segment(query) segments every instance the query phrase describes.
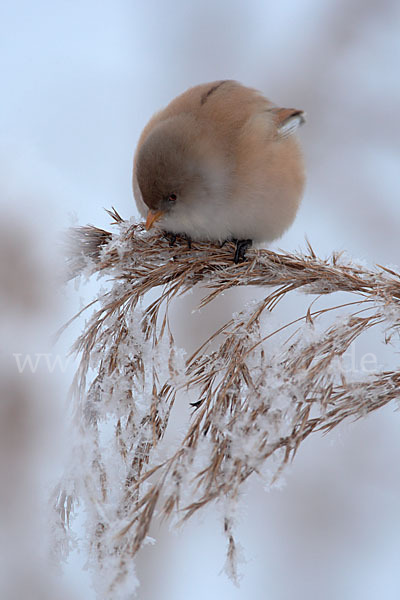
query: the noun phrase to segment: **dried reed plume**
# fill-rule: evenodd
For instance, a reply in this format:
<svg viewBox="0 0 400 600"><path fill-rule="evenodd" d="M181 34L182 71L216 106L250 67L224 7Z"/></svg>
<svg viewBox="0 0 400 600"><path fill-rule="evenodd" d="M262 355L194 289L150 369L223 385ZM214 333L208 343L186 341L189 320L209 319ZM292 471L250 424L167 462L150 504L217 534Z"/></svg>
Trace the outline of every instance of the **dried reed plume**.
<svg viewBox="0 0 400 600"><path fill-rule="evenodd" d="M314 431L329 431L346 419L357 419L400 397L400 371L379 371L359 379L344 371L342 357L353 341L370 328L380 326L386 344L399 342L400 322L400 275L387 267L363 268L335 253L328 261L317 258L309 244L306 254L285 254L264 250L248 249L246 262L233 264L234 244L193 243L191 249L182 238L172 247L159 231L145 232L142 224L127 223L114 211L109 211L118 232L114 234L92 226L73 229L68 263L71 277L81 274L106 276L110 285L88 306L98 306L72 349L82 357L75 381L75 422L80 432L73 462L75 492L61 494L59 507L68 521L74 494L83 499L90 514L87 524L92 565L95 570L99 594L109 598L125 598L136 584L131 560L146 539L154 514L182 521L214 500L223 503L225 514L223 527L228 543L227 569L235 579L236 547L232 531L235 505L243 484L253 472L272 482L294 456L302 441ZM189 290L200 283L209 291L201 303L202 307L230 288L238 286L261 286L268 290L266 296L232 317L185 362L175 345L168 318L168 306L173 298ZM304 316L273 332L262 319L287 295L297 290L317 296L342 292L352 293L347 304L313 311L312 304ZM188 429L177 447L169 451L164 446L161 460L158 448L168 426L171 409L179 389L191 393L193 413ZM158 296L143 308L142 298L153 289ZM276 347L265 346L264 341L281 332ZM112 424L114 443L107 435ZM283 330L288 331L288 339L281 339Z"/></svg>

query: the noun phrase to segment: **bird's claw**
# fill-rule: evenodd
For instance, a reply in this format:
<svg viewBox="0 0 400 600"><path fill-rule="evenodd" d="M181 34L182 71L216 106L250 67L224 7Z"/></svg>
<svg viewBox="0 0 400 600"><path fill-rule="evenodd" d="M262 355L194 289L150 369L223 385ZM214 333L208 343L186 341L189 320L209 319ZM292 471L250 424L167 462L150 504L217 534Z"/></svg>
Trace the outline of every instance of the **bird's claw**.
<svg viewBox="0 0 400 600"><path fill-rule="evenodd" d="M174 233L168 232L164 232L164 236L169 242L170 247L174 246L176 242L178 236L179 235ZM186 241L188 246L188 250L192 248L192 241L190 237L185 234L182 234L181 238L182 236Z"/></svg>
<svg viewBox="0 0 400 600"><path fill-rule="evenodd" d="M169 241L169 245L170 247L174 246L177 238L177 235L170 232L164 232L164 237Z"/></svg>
<svg viewBox="0 0 400 600"><path fill-rule="evenodd" d="M234 263L237 264L241 261L245 260L245 255L248 248L252 246L252 240L248 239L238 240L239 239L234 239L233 241L236 245L235 253L234 258Z"/></svg>

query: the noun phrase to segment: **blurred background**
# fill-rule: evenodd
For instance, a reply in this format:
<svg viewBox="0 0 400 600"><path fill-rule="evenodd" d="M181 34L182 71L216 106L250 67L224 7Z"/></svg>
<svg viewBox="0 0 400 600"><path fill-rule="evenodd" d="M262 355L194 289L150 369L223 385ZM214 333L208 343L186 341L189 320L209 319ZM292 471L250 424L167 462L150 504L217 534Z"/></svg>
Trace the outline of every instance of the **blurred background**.
<svg viewBox="0 0 400 600"><path fill-rule="evenodd" d="M56 408L62 405L73 368L55 369L50 379L44 373L22 377L12 355L47 351L48 335L96 292L95 283L68 295L56 293L52 278L61 268L53 257L59 231L73 223L110 227L104 208L115 206L123 217L137 216L131 190L132 155L141 130L153 113L191 85L218 79L235 79L258 89L279 105L304 109L309 119L300 132L307 163L307 188L296 223L274 247L289 251L304 248L305 234L320 257L341 249L365 264L399 265L400 195L399 141L400 137L400 3L396 0L204 0L200 1L68 0L51 1L4 0L0 6L0 66L2 91L0 98L0 319L2 374L2 428L1 444L0 546L11 567L4 567L1 598L24 598L15 585L22 570L33 599L55 598L39 565L29 574L26 568L40 534L31 524L28 541L22 539L21 523L32 523L29 514L46 516L40 499L57 464L50 464L49 453L62 458L62 420ZM210 511L175 535L165 527L152 531L158 543L143 550L138 560L139 599L285 600L289 599L394 600L400 598L400 459L399 413L391 406L355 424L347 424L325 437L314 435L303 444L280 489L267 491L254 479L246 490L238 534L246 557L240 589L219 573L223 566L225 546L216 511ZM195 320L176 325L178 339L187 338L190 348L201 342L203 333L239 307L253 293L243 289ZM94 598L83 554L73 553L65 566L65 588L71 597ZM376 340L370 339L354 351L351 368L358 370L363 354L376 351ZM398 366L398 356L386 352L384 367ZM73 328L64 341L64 353L79 330ZM188 313L196 303L196 296L182 302ZM47 434L50 429L60 431L57 441ZM77 537L84 535L77 520ZM16 442L22 435L26 445Z"/></svg>

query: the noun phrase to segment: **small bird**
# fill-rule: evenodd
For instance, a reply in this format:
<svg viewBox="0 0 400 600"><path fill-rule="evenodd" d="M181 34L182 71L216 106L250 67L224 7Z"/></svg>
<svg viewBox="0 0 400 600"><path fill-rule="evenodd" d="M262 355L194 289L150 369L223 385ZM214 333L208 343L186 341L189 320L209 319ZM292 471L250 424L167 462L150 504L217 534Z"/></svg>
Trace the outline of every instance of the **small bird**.
<svg viewBox="0 0 400 600"><path fill-rule="evenodd" d="M135 153L133 173L133 190L139 212L146 220L146 229L150 229L156 223L174 239L179 234L192 241L236 242L235 263L243 258L246 250L252 243L271 241L281 236L294 220L302 195L304 184L304 169L302 153L294 132L305 122L303 111L290 108L279 108L257 91L232 80L221 80L192 87L174 99L166 108L155 114L143 130Z"/></svg>

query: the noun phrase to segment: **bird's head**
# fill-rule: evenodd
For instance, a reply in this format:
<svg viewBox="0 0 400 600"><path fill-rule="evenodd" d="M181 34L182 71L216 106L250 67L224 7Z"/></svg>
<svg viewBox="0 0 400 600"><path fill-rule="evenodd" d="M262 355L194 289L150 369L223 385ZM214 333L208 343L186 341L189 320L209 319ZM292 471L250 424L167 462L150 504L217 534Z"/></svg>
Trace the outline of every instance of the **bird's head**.
<svg viewBox="0 0 400 600"><path fill-rule="evenodd" d="M214 150L204 143L200 125L189 115L166 119L155 127L139 148L136 161L136 175L143 201L149 209L145 228L150 229L157 220L170 230L175 230L169 226L173 223L184 224L206 199L215 194L215 172L219 171L213 158Z"/></svg>

